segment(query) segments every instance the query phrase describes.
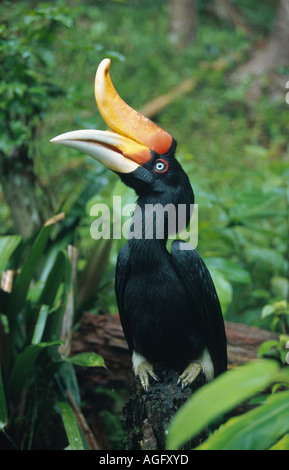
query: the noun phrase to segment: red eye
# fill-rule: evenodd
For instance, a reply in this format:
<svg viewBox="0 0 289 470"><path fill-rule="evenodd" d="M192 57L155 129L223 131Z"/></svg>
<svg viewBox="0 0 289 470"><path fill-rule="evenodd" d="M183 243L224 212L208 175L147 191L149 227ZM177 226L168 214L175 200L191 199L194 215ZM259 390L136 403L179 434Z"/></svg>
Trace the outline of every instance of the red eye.
<svg viewBox="0 0 289 470"><path fill-rule="evenodd" d="M164 160L163 159L159 159L157 160L156 160L154 168L155 172L160 173L166 173L168 171L169 167L168 163Z"/></svg>

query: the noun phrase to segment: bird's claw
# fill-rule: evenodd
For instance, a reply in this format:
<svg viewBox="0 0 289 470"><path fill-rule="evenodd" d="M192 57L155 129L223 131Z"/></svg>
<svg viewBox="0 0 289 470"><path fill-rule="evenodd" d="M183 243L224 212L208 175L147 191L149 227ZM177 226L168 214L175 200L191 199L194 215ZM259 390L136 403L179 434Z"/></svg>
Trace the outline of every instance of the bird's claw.
<svg viewBox="0 0 289 470"><path fill-rule="evenodd" d="M178 384L182 383L182 389L183 389L189 385L197 378L200 373L202 369L202 367L200 363L196 361L189 364L189 365L180 376L178 380Z"/></svg>
<svg viewBox="0 0 289 470"><path fill-rule="evenodd" d="M155 373L154 372L153 367L150 363L146 362L142 362L138 365L137 370L137 374L139 377L142 386L145 391L147 392L149 387L149 376L151 376L155 381L159 381L159 379Z"/></svg>

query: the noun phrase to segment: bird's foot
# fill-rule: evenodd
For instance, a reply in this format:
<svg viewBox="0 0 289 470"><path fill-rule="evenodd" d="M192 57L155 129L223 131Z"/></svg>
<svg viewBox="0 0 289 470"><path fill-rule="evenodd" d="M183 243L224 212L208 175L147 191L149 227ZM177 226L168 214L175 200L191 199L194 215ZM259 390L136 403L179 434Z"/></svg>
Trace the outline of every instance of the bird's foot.
<svg viewBox="0 0 289 470"><path fill-rule="evenodd" d="M200 362L196 361L195 362L191 362L188 366L180 376L178 380L178 384L182 383L182 389L183 389L194 382L194 381L198 376L202 370L202 366Z"/></svg>
<svg viewBox="0 0 289 470"><path fill-rule="evenodd" d="M145 391L147 392L149 387L149 376L153 378L154 380L159 381L159 379L155 373L153 369L153 367L149 362L145 361L139 364L136 369L136 372L139 377L142 386Z"/></svg>

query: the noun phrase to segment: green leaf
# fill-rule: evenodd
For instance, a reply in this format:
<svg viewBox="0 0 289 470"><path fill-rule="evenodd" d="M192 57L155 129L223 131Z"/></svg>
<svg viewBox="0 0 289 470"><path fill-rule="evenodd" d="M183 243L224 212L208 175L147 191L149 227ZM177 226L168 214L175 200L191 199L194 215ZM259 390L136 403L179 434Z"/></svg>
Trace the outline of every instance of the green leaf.
<svg viewBox="0 0 289 470"><path fill-rule="evenodd" d="M67 361L79 366L88 367L103 367L104 365L104 359L99 355L95 353L91 352L84 352L75 355L66 359Z"/></svg>
<svg viewBox="0 0 289 470"><path fill-rule="evenodd" d="M246 154L250 154L253 158L255 158L259 156L264 158L268 156L268 149L263 147L259 145L245 145L244 148Z"/></svg>
<svg viewBox="0 0 289 470"><path fill-rule="evenodd" d="M269 397L264 404L238 417L233 418L228 421L218 430L209 437L202 445L197 448L199 450L266 450L285 434L289 431L289 391L284 391Z"/></svg>
<svg viewBox="0 0 289 470"><path fill-rule="evenodd" d="M60 411L64 426L67 436L70 447L70 450L85 450L82 441L82 439L79 428L72 409L67 402L58 402L57 405Z"/></svg>
<svg viewBox="0 0 289 470"><path fill-rule="evenodd" d="M21 240L21 236L15 235L11 236L8 236L0 237L0 277L3 270L4 271L6 265L12 254L20 242Z"/></svg>
<svg viewBox="0 0 289 470"><path fill-rule="evenodd" d="M232 282L241 283L251 283L251 278L249 272L234 262L230 260L223 258L212 257L210 258L206 258L205 261L207 265L209 270L213 269L217 270L222 273L225 278Z"/></svg>
<svg viewBox="0 0 289 470"><path fill-rule="evenodd" d="M244 246L244 252L249 262L260 263L258 264L266 269L273 269L279 272L283 271L286 272L287 263L284 257L276 250L271 249L262 247L254 246Z"/></svg>
<svg viewBox="0 0 289 470"><path fill-rule="evenodd" d="M289 450L289 434L285 434L282 438L271 447L270 450Z"/></svg>
<svg viewBox="0 0 289 470"><path fill-rule="evenodd" d="M45 305L42 305L39 312L37 321L35 327L32 340L32 344L37 344L41 341L42 337L45 327L47 318L49 311L49 306Z"/></svg>
<svg viewBox="0 0 289 470"><path fill-rule="evenodd" d="M220 416L233 408L243 401L251 397L274 381L279 375L279 367L275 361L267 360L262 360L251 362L238 368L228 371L196 391L188 401L176 414L168 430L167 448L173 450L178 448L202 430Z"/></svg>
<svg viewBox="0 0 289 470"><path fill-rule="evenodd" d="M278 347L279 346L279 342L276 340L269 340L262 343L258 350L258 357L262 357L263 356L270 351L270 349L274 347Z"/></svg>
<svg viewBox="0 0 289 470"><path fill-rule="evenodd" d="M273 305L268 304L266 305L262 308L261 317L264 318L273 314L275 310Z"/></svg>
<svg viewBox="0 0 289 470"><path fill-rule="evenodd" d="M25 302L30 283L43 254L53 225L49 225L42 228L39 233L32 247L22 268L20 273L17 277L12 290L11 296L11 300L9 304L8 317L10 321L14 320L20 312Z"/></svg>
<svg viewBox="0 0 289 470"><path fill-rule="evenodd" d="M65 250L58 253L53 266L48 276L42 293L39 300L39 303L43 304L48 304L52 307L55 302L58 291L61 287L59 298L62 298L58 309L52 312L48 319L44 337L46 341L59 338L61 334L61 331L65 310L69 301L69 294L72 288L71 283L71 269L68 254Z"/></svg>
<svg viewBox="0 0 289 470"><path fill-rule="evenodd" d="M103 239L97 243L92 251L90 256L82 273L79 281L78 292L78 305L80 305L91 297L96 291L107 267L110 253L112 245L112 239Z"/></svg>
<svg viewBox="0 0 289 470"><path fill-rule="evenodd" d="M226 312L232 300L233 296L233 289L231 283L225 278L221 272L212 268L210 271L219 299L222 309L223 315Z"/></svg>
<svg viewBox="0 0 289 470"><path fill-rule="evenodd" d="M3 430L8 423L8 415L6 399L5 394L4 386L2 378L1 365L0 367L0 431Z"/></svg>
<svg viewBox="0 0 289 470"><path fill-rule="evenodd" d="M271 280L271 287L273 291L275 296L281 298L286 299L288 298L289 290L289 282L287 278L278 276L274 276Z"/></svg>
<svg viewBox="0 0 289 470"><path fill-rule="evenodd" d="M39 298L39 303L42 304L48 305L52 308L57 293L61 283L64 279L65 275L65 270L67 261L68 261L66 252L65 253L63 250L59 251L48 275L46 281Z"/></svg>
<svg viewBox="0 0 289 470"><path fill-rule="evenodd" d="M64 390L68 389L71 393L72 394L74 399L79 406L80 406L81 402L80 392L77 378L73 364L70 363L66 361L62 361L61 367L59 368L58 377L61 382L63 382L64 386Z"/></svg>
<svg viewBox="0 0 289 470"><path fill-rule="evenodd" d="M47 343L40 343L27 346L22 353L17 356L16 360L11 372L8 382L8 391L12 398L17 397L21 392L23 388L25 382L30 372L35 364L39 354L44 349L52 346L56 346L62 344L62 341L55 341Z"/></svg>

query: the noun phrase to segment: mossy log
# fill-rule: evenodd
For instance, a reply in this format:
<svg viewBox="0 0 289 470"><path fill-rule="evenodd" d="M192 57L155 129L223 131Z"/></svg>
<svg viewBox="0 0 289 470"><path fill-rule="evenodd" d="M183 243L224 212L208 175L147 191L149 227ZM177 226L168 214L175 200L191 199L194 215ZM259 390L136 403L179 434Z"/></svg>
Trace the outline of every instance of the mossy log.
<svg viewBox="0 0 289 470"><path fill-rule="evenodd" d="M89 382L96 383L100 386L119 387L126 387L135 381L131 364L131 358L123 332L118 314L106 314L97 316L84 312L79 329L73 334L71 346L71 355L89 351L98 353L104 358L106 366L108 370L100 368L82 368L77 372L82 375L84 381ZM263 329L238 323L225 322L226 333L227 337L228 363L228 367L231 368L257 358L258 349L263 342L272 339L278 339L279 335Z"/></svg>

